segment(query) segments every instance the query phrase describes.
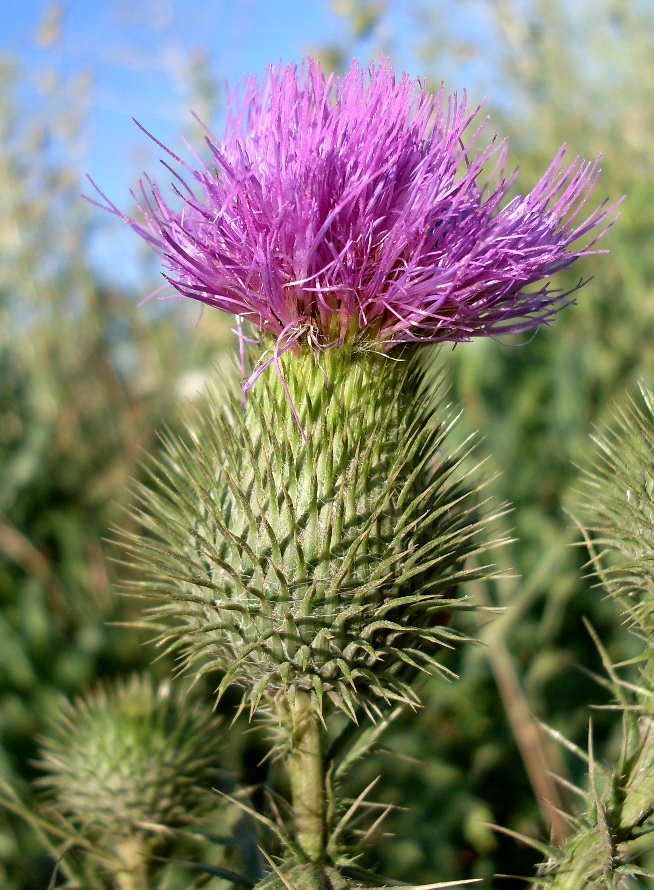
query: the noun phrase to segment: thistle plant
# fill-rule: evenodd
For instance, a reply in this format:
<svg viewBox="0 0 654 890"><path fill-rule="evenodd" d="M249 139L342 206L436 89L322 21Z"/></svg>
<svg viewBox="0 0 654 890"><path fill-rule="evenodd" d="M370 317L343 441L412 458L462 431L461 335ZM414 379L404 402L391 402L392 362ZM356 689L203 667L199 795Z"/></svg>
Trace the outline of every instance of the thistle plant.
<svg viewBox="0 0 654 890"><path fill-rule="evenodd" d="M355 724L384 720L393 706L420 704L413 683L418 672L448 671L441 654L466 636L450 622L456 612L472 608L464 582L494 574L490 551L500 541L490 532L494 511L484 497L470 442L455 448L449 435L457 414L448 408L442 380L428 379L420 346L529 331L549 322L572 295L553 286L551 276L594 250L615 214L606 203L582 213L599 174L598 161L563 164L563 148L530 194L507 198L516 176L505 173L506 146L495 137L483 145L479 109L467 110L465 97L432 95L405 74L398 79L387 62L361 70L356 63L342 78L328 77L309 59L302 67L271 68L261 83L250 77L231 96L222 142L207 134L208 160L194 168L168 150L164 167L174 177L170 202L149 176L141 185L138 220L126 217L102 194L102 206L121 217L163 258L169 296L190 298L234 316L240 343L240 380L218 382L189 419L185 435L165 435L163 458L149 462L150 478L136 493L142 535L122 541L141 573L131 590L153 601L149 614L161 638L191 674L219 672L218 697L232 684L242 690L242 705L275 725L276 753L288 772L292 829L268 883L278 879L287 887L334 886L349 873L333 837L336 830L326 739L333 716L340 712Z"/></svg>

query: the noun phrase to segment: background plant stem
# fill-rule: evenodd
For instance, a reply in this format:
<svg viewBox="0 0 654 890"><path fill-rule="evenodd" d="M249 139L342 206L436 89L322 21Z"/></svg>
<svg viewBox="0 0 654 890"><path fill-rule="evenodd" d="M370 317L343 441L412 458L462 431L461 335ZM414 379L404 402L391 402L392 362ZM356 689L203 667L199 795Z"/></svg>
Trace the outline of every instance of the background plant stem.
<svg viewBox="0 0 654 890"><path fill-rule="evenodd" d="M115 876L116 884L116 890L148 890L147 867L147 860L142 842L137 838L129 838L120 843L117 849L117 853L123 867Z"/></svg>

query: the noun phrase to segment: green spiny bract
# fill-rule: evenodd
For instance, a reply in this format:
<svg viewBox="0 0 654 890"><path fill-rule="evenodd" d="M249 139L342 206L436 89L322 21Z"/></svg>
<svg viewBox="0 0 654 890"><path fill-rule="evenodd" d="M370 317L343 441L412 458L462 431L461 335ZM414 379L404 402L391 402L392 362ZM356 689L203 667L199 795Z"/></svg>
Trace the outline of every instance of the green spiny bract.
<svg viewBox="0 0 654 890"><path fill-rule="evenodd" d="M361 890L361 883L344 877L338 870L332 867L321 868L311 864L298 864L300 865L279 866L255 886L255 890Z"/></svg>
<svg viewBox="0 0 654 890"><path fill-rule="evenodd" d="M274 867L274 870L255 886L254 890L367 890L385 890L389 885L379 884L380 878L375 879L374 875L366 875L366 879L348 877L341 869L329 866L319 867L309 864L283 864ZM440 888L452 890L477 881L466 881L437 883L422 886L436 890ZM421 888L402 883L406 890L421 890ZM390 886L397 886L397 882L392 882Z"/></svg>
<svg viewBox="0 0 654 890"><path fill-rule="evenodd" d="M171 692L168 683L157 688L148 678L136 676L111 686L101 686L72 703L66 701L60 713L51 723L42 744L40 766L45 774L38 782L47 794L47 808L55 819L71 825L81 836L99 845L102 850L114 852L136 834L163 831L188 824L211 805L210 789L215 782L217 765L216 754L219 722L210 709Z"/></svg>
<svg viewBox="0 0 654 890"><path fill-rule="evenodd" d="M638 885L629 883L629 879L654 878L654 874L640 865L638 860L651 846L654 827L654 779L652 768L654 761L654 736L652 728L654 717L651 706L654 695L649 691L650 715L637 717L637 711L626 710L625 715L621 763L602 769L590 760L591 780L583 815L574 821L575 829L562 849L552 848L547 860L541 868L533 889L545 887L555 890L617 890Z"/></svg>
<svg viewBox="0 0 654 890"><path fill-rule="evenodd" d="M639 863L641 855L651 849L654 828L654 689L648 677L643 674L641 684L619 681L613 667L609 665L609 673L619 707L624 708L621 753L620 761L603 767L594 762L592 753L588 756L590 788L586 795L582 815L570 821L575 827L563 848L552 848L539 873L534 889L545 887L555 890L617 890L638 885L630 883L629 879L654 878L654 874Z"/></svg>
<svg viewBox="0 0 654 890"><path fill-rule="evenodd" d="M636 679L623 680L597 640L608 677L606 684L614 692L616 710L622 710L623 726L620 761L600 768L589 755L590 788L573 834L562 849L552 849L533 887L557 890L616 890L637 885L629 880L654 879L654 873L638 864L639 857L651 849L654 832L654 685L653 676L654 592L654 398L643 388L646 411L634 405L618 414L613 426L595 436L599 452L584 479L583 509L593 517L587 538L595 566L607 591L633 622L645 645Z"/></svg>
<svg viewBox="0 0 654 890"><path fill-rule="evenodd" d="M618 411L613 426L598 433L595 438L598 449L594 464L584 475L582 494L584 512L592 515L590 532L594 539L593 550L596 556L595 563L610 594L619 600L621 608L625 608L636 625L648 635L654 632L654 396L645 387L641 387L645 405L644 409L633 404L626 410Z"/></svg>
<svg viewBox="0 0 654 890"><path fill-rule="evenodd" d="M309 351L281 356L277 375L272 368L258 379L242 405L240 392L211 393L192 419L186 437L167 436L165 456L151 467L151 483L141 488L137 512L145 530L141 540L127 543L132 559L147 576L131 588L160 602L150 613L167 627L161 636L195 671L224 671L219 693L232 681L245 691L244 701L254 710L264 696L268 704L306 689L318 714L329 701L354 718L357 705L373 715L385 700L417 701L405 676L412 671L438 669L438 649L462 637L446 627L451 611L471 607L456 591L461 582L487 573L485 568L465 568L465 558L482 549L475 539L481 524L475 490L461 486L470 449L466 446L448 454L445 438L453 422L442 402L431 397L415 358L391 359L372 352L354 354L335 349L316 355Z"/></svg>

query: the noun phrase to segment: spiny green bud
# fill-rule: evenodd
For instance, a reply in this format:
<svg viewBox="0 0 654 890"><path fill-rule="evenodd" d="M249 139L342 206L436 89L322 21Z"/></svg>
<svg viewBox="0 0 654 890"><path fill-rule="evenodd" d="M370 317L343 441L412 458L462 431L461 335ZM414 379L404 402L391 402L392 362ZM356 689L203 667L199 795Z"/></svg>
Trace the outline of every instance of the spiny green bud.
<svg viewBox="0 0 654 890"><path fill-rule="evenodd" d="M654 630L654 395L641 385L644 407L634 404L617 412L611 425L598 432L595 437L597 447L593 462L582 478L583 486L579 500L582 513L591 516L589 532L593 539L593 547L602 557L595 560L609 594L619 599L621 606L644 632L651 635Z"/></svg>
<svg viewBox="0 0 654 890"><path fill-rule="evenodd" d="M562 851L557 851L555 856L540 873L541 879L534 887L542 886L559 890L605 890L619 886L612 881L620 876L616 869L618 864L614 859L610 838L605 837L599 826L596 824L592 826L584 826L570 839Z"/></svg>
<svg viewBox="0 0 654 890"><path fill-rule="evenodd" d="M650 886L654 873L642 867L638 860L651 846L651 836L645 827L638 833L630 835L615 826L610 810L602 809L600 803L600 808L579 821L577 829L562 849L553 849L548 861L540 868L531 890L625 890L631 888Z"/></svg>
<svg viewBox="0 0 654 890"><path fill-rule="evenodd" d="M449 453L445 438L453 422L441 400L430 397L415 359L333 349L316 356L309 350L279 358L279 373L262 374L242 405L240 392L210 395L189 424L187 437L166 439L166 455L151 467L151 485L141 488L138 514L146 531L138 542L126 542L137 565L147 576L131 588L160 601L151 614L168 628L161 637L197 671L224 671L220 694L231 681L241 687L253 711L262 699L293 698L298 689L308 692L317 713L328 700L354 718L357 704L374 713L377 702L417 701L406 679L406 671L439 669L438 651L462 636L446 627L452 610L471 608L456 590L461 582L487 573L486 568L464 568L466 557L482 549L475 538L481 524L476 493L462 485L467 447Z"/></svg>
<svg viewBox="0 0 654 890"><path fill-rule="evenodd" d="M115 850L126 839L141 831L150 832L185 825L211 804L210 790L216 774L216 753L219 722L208 708L172 692L168 683L156 687L149 678L134 676L128 680L109 685L102 685L71 703L66 700L59 715L52 720L42 744L40 766L45 773L38 783L46 791L48 808L56 816L72 824L81 835L108 850Z"/></svg>
<svg viewBox="0 0 654 890"><path fill-rule="evenodd" d="M368 881L364 882L344 875L338 868L329 866L321 867L310 864L284 865L279 866L255 886L254 890L365 890L385 890L387 885L372 884ZM424 890L428 888L435 890L449 888L449 890L476 882L466 880L459 882L450 881L425 885L421 888L403 884L406 890Z"/></svg>
<svg viewBox="0 0 654 890"><path fill-rule="evenodd" d="M311 864L302 864L289 867L283 866L279 867L256 885L255 890L359 890L361 884L343 876L338 870L332 867L321 868Z"/></svg>
<svg viewBox="0 0 654 890"><path fill-rule="evenodd" d="M534 888L545 887L556 890L616 890L632 886L629 879L654 877L638 861L643 852L651 847L652 817L654 813L654 789L652 779L652 767L654 763L654 734L652 730L652 693L647 684L640 688L628 682L620 691L622 699L634 692L634 704L625 706L620 762L600 767L589 757L591 770L585 808L582 816L574 820L575 829L562 848L552 847L546 861L541 867Z"/></svg>

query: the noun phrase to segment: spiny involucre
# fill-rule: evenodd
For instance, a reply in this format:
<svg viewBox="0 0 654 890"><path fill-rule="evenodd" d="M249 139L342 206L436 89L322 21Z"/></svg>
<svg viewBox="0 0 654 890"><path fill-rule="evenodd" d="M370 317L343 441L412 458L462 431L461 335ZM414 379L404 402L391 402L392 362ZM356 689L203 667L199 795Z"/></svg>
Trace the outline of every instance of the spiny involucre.
<svg viewBox="0 0 654 890"><path fill-rule="evenodd" d="M272 334L283 348L298 342L326 347L354 339L372 340L383 350L405 342L464 341L474 337L527 330L549 321L570 295L551 287L550 277L590 251L608 227L614 207L603 204L588 213L584 207L599 175L598 163L575 160L565 167L562 147L531 193L504 202L515 176L505 174L506 147L495 136L487 147L478 147L483 123L478 121L479 108L467 111L466 99L431 93L406 74L398 78L387 61L361 69L356 61L343 77L325 76L318 63L307 59L302 67L271 67L261 82L249 77L231 95L222 143L208 136L209 159L194 168L164 148L181 172L164 163L173 180L173 201L168 204L156 182L147 177L138 200L143 219L131 221L103 196L107 208L123 218L164 258L168 281L177 292L251 322L259 331Z"/></svg>
<svg viewBox="0 0 654 890"><path fill-rule="evenodd" d="M138 833L148 838L189 823L211 805L210 789L214 786L218 764L216 751L219 722L208 707L170 690L169 684L155 685L148 677L134 676L126 680L99 686L72 702L64 702L57 716L51 720L42 742L40 765L44 773L38 784L46 791L46 810L60 823L72 826L73 831L107 851Z"/></svg>
<svg viewBox="0 0 654 890"><path fill-rule="evenodd" d="M298 689L308 692L317 713L332 704L355 718L357 705L372 714L390 701L418 702L407 681L413 669L438 670L443 645L450 646L463 635L447 628L450 611L472 608L457 589L461 583L491 572L477 535L490 517L481 504L474 477L465 485L469 444L453 450L447 435L454 419L439 398L431 406L415 359L396 361L371 353L347 359L334 349L317 361L312 352L280 357L284 386L277 374L263 379L249 392L243 412L239 391L212 393L188 424L188 436L167 438L163 459L151 465L151 480L140 489L139 519L145 532L141 540L124 539L143 576L132 584L135 592L162 601L154 610L155 620L166 619L162 635L194 670L223 670L222 690L232 681L241 687L250 706L293 698ZM464 566L471 555L479 557L476 565ZM289 407L289 396L297 408L297 419Z"/></svg>

